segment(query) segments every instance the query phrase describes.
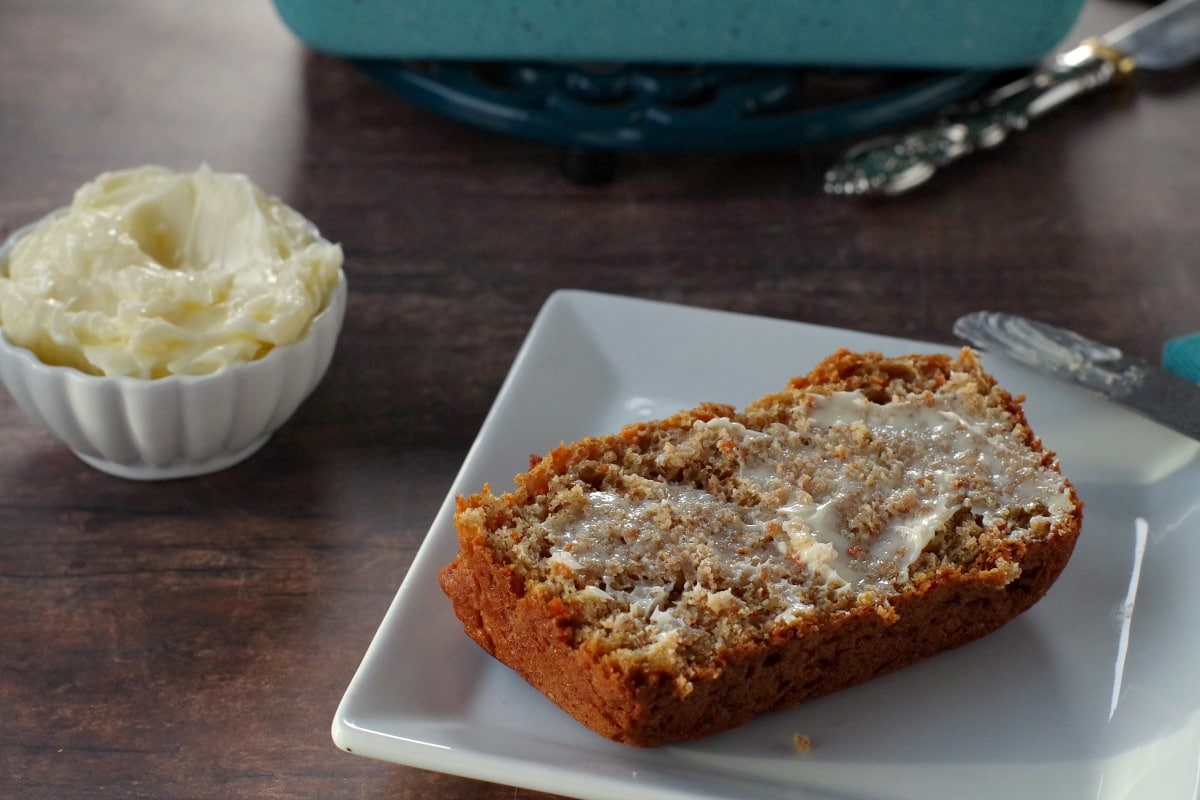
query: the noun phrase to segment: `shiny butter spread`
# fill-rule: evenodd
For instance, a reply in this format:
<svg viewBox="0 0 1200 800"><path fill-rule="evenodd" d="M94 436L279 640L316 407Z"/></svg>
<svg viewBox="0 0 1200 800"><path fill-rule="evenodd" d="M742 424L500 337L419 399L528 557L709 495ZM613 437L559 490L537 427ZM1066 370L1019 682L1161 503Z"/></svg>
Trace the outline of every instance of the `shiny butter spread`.
<svg viewBox="0 0 1200 800"><path fill-rule="evenodd" d="M142 378L213 373L238 362L250 361L304 336L312 319L324 309L339 276L343 258L340 246L324 240L308 220L240 175L216 173L205 167L186 174L148 166L103 174L77 191L69 209L35 226L14 244L6 265L0 263L0 325L9 341L32 351L45 363L75 367L87 373Z"/></svg>
<svg viewBox="0 0 1200 800"><path fill-rule="evenodd" d="M1041 466L1041 454L1011 444L981 421L969 420L949 409L924 404L919 396L884 404L873 403L858 392L840 392L818 400L808 416L814 425L828 429L834 438L847 439L845 465L829 472L819 496L797 491L778 509L795 550L831 544L837 555L828 562L830 572L851 585L908 580L908 569L934 537L960 510L970 512L986 528L1011 508L1054 516L1069 513L1074 505L1062 475ZM868 440L867 452L855 455L854 446ZM877 512L866 519L859 519L867 507Z"/></svg>
<svg viewBox="0 0 1200 800"><path fill-rule="evenodd" d="M934 406L918 395L878 405L855 391L815 397L806 418L757 432L727 418L695 423L690 435L699 439L726 438L741 452L739 472L722 483L741 493L741 502L697 487L627 476L628 492L588 491L583 510L547 519L551 561L575 576L584 597L628 603L627 623L671 629L688 622L682 609L693 603L719 613L719 605L734 602L732 592L749 583L771 586L780 622L812 607L813 585L857 595L887 594L909 579L909 569L936 534L960 512L971 513L985 528L1013 512L1050 519L1070 512L1074 502L1061 474L1042 465L1041 456L1013 440L1003 421L990 422L956 412L949 400Z"/></svg>

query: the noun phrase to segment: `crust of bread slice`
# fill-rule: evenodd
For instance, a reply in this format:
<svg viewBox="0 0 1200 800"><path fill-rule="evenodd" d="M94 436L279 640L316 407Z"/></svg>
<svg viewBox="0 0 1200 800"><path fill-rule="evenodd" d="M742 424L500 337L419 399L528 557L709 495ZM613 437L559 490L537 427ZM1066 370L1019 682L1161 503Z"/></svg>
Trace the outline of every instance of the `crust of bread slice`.
<svg viewBox="0 0 1200 800"><path fill-rule="evenodd" d="M515 557L505 544L526 535L513 518L545 502L555 483L583 466L626 461L668 433L727 416L758 427L785 414L814 393L861 392L880 404L899 394L943 390L949 380L969 383L994 413L1002 413L1011 423L1010 437L1037 455L1044 469L1058 473L1057 463L1029 427L1021 405L984 372L971 350L957 356L915 355L895 358L839 351L782 391L753 402L740 415L728 406L708 404L660 421L630 425L618 433L560 446L532 463L529 471L517 476L514 491L497 496L488 488L457 501L458 556L440 572L440 582L468 636L585 726L614 741L645 747L702 737L743 724L763 712L783 709L880 676L990 634L1042 599L1068 563L1082 524L1082 503L1064 478L1071 509L1034 531L1018 529L999 535L949 531L941 540L958 536L972 544L914 565L911 576L892 590L743 636L723 639L701 654L615 647L595 631L595 614L544 576L542 568ZM954 523L970 528L971 519Z"/></svg>

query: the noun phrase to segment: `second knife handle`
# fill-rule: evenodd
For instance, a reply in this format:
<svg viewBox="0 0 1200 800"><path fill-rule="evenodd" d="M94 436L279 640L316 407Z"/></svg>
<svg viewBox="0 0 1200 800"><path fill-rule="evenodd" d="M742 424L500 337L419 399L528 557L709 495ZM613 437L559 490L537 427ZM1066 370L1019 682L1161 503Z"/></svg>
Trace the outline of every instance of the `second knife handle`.
<svg viewBox="0 0 1200 800"><path fill-rule="evenodd" d="M998 89L928 127L865 142L851 149L825 176L825 191L834 194L861 195L899 195L926 182L941 168L979 150L992 148L1006 141L1013 132L1025 129L1031 121L1078 96L1109 84L1134 69L1132 59L1097 40L1089 40L1057 58L1053 64Z"/></svg>

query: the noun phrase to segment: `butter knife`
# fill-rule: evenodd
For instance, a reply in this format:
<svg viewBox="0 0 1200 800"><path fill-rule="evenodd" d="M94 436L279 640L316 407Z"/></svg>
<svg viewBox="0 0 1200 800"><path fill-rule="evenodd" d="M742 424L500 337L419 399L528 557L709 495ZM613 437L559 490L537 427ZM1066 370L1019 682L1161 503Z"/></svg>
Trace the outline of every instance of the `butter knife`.
<svg viewBox="0 0 1200 800"><path fill-rule="evenodd" d="M1101 395L1194 439L1200 440L1200 386L1141 360L1124 354L1121 350L1086 338L1071 331L1014 315L980 310L960 318L954 323L953 333L982 350L1003 355L1050 375Z"/></svg>
<svg viewBox="0 0 1200 800"><path fill-rule="evenodd" d="M1077 96L1122 80L1137 70L1166 70L1181 67L1200 57L1200 0L1169 0L1098 38L1089 39L1057 57L1053 63L999 89L928 127L867 141L849 150L825 175L825 192L840 195L900 195L929 181L938 170L974 152L999 146L1014 132L1024 130L1029 123Z"/></svg>

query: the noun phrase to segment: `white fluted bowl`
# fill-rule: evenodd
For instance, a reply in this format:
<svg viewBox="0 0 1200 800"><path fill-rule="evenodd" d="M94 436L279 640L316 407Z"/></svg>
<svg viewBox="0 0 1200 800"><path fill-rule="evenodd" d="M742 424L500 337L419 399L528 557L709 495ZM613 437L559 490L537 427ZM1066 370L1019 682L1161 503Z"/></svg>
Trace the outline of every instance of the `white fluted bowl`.
<svg viewBox="0 0 1200 800"><path fill-rule="evenodd" d="M135 480L161 480L201 475L233 466L257 452L319 384L330 364L345 314L348 284L342 272L326 308L312 321L305 337L291 344L276 348L258 360L237 364L208 375L146 379L89 375L73 368L47 365L29 350L12 344L0 330L0 380L18 405L30 418L49 429L86 463L106 473ZM4 269L13 244L28 228L17 231L0 249L0 269Z"/></svg>

